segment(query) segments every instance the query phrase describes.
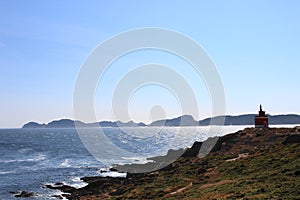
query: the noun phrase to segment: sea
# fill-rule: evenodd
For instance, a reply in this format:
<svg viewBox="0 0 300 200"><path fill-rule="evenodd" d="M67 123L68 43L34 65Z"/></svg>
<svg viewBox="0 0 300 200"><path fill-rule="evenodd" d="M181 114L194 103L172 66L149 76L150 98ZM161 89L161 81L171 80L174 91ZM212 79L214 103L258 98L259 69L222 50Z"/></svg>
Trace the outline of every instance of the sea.
<svg viewBox="0 0 300 200"><path fill-rule="evenodd" d="M43 186L46 184L63 183L78 188L88 185L79 178L86 176L127 176L123 173L109 172L108 169L114 164L139 163L149 162L147 158L166 154L169 149L176 149L189 147L196 141L201 141L213 136L220 136L240 130L250 126L234 126L212 127L204 126L202 127L141 127L113 128L109 127L103 128L99 132L99 128L87 128L83 130L79 130L74 128L10 129L0 129L0 200L15 199L23 199L14 197L13 192L27 191L36 193L34 199L55 199L52 195L60 195L60 191L48 189Z"/></svg>

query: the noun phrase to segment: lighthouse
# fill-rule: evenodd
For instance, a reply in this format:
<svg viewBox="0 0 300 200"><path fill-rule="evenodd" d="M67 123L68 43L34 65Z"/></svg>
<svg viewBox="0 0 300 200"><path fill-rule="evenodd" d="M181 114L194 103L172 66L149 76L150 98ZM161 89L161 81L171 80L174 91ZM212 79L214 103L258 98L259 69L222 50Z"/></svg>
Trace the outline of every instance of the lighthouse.
<svg viewBox="0 0 300 200"><path fill-rule="evenodd" d="M264 113L266 112L262 110L262 106L260 104L260 107L259 114L255 116L255 120L254 118L255 124L255 128L268 128L268 116Z"/></svg>

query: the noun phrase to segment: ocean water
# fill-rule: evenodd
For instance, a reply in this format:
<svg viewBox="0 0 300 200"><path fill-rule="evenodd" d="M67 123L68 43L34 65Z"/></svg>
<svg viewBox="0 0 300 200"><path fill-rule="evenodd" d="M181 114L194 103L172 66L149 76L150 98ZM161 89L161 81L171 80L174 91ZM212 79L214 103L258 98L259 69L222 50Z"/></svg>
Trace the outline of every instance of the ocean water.
<svg viewBox="0 0 300 200"><path fill-rule="evenodd" d="M27 191L34 192L38 195L34 199L51 199L52 194L59 194L59 191L51 190L42 187L45 184L52 184L60 182L68 184L78 188L87 185L81 181L79 177L100 175L100 170L104 168L109 168L111 164L130 163L142 163L147 161L146 158L152 156L165 155L169 149L176 149L188 147L192 145L194 141L202 141L211 136L210 127L166 127L162 128L152 127L136 127L134 128L103 128L104 133L106 140L101 139L97 139L98 129L86 129L79 135L76 129L0 129L0 200L13 199L18 199L8 192ZM247 126L227 126L225 127L215 127L213 135L222 135L244 129ZM112 145L118 152L111 150ZM84 140L85 135L90 140ZM96 141L93 143L87 143L87 141ZM98 149L92 147L96 146L102 147ZM103 174L102 175L115 175L117 174Z"/></svg>

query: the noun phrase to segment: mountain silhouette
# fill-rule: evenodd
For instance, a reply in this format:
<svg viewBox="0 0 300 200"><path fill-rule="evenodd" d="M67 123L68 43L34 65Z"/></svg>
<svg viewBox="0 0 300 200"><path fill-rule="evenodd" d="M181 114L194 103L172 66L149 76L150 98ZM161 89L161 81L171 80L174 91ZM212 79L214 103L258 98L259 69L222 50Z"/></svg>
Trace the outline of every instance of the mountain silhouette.
<svg viewBox="0 0 300 200"><path fill-rule="evenodd" d="M40 124L36 122L30 122L25 124L22 128L75 128L75 123L77 127L99 127L97 126L106 127L132 127L155 126L196 126L219 125L254 125L254 118L255 114L243 114L245 115L230 116L232 115L221 116L217 116L212 118L208 118L198 121L194 119L191 115L185 115L178 117L170 119L160 120L155 121L147 125L142 122L138 123L131 121L127 122L115 121L117 122L108 121L104 121L92 123L85 123L80 121L76 121L69 119L64 119L52 121L47 124ZM269 119L269 125L294 124L300 124L300 115L292 114L288 114L286 115L268 115ZM220 123L224 120L224 124Z"/></svg>

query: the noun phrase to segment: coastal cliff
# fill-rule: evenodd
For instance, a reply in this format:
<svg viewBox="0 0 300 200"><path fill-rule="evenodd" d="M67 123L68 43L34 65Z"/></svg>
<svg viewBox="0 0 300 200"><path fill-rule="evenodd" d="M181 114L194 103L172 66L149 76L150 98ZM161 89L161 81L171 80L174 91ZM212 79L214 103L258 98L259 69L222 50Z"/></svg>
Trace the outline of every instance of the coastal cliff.
<svg viewBox="0 0 300 200"><path fill-rule="evenodd" d="M296 127L294 128L274 128L268 129L248 128L219 138L215 146L210 153L202 158L197 155L203 143L201 142L195 142L193 146L185 151L179 159L162 169L147 173L128 173L126 178L96 177L85 177L81 179L89 184L85 187L77 189L65 185L51 186L47 186L48 188L59 189L70 194L64 194L69 199L242 199L295 199L300 198L300 193L299 189L300 181L300 129ZM127 166L116 166L116 170L122 171L125 167L134 167L127 164ZM168 154L177 153L173 149ZM158 162L164 159L157 159Z"/></svg>

